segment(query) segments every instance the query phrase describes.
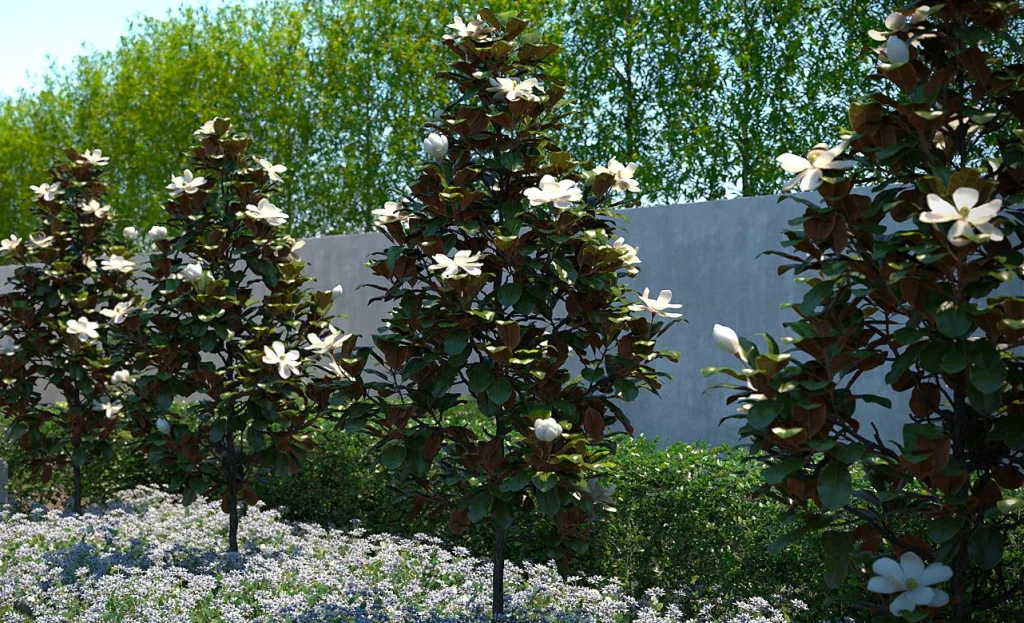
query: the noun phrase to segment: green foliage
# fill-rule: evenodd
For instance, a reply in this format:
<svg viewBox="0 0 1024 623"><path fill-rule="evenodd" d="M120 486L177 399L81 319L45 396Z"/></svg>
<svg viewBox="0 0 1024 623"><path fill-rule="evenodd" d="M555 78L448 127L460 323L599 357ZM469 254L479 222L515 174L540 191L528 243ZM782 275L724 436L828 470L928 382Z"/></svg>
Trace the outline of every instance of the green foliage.
<svg viewBox="0 0 1024 623"><path fill-rule="evenodd" d="M15 268L0 297L0 414L10 439L21 445L26 466L45 483L51 478L54 468L70 464L73 468L72 507L81 512L83 464L110 456L110 440L122 425L122 404L117 399L131 385L132 351L116 330L126 319L116 311L130 307L135 295L132 279L134 263L124 258L131 255L131 245L112 232L113 211L106 203L102 172L109 159L97 151L67 151L67 160L54 166L47 182L34 187L36 197L31 210L36 231L25 241L13 235L0 244L0 261ZM47 405L40 393L45 386L59 391L64 402Z"/></svg>
<svg viewBox="0 0 1024 623"><path fill-rule="evenodd" d="M23 205L25 180L42 178L61 144L93 144L123 156L111 166L111 202L144 229L160 220L158 182L181 165L177 140L201 122L218 115L249 119L249 130L275 162L286 162L295 174L280 200L295 206L293 232L304 235L365 231L373 225L370 210L383 204L395 189L405 189L406 176L419 154L420 127L443 103L446 91L432 77L447 53L434 34L456 14L467 15L478 6L435 0L265 0L215 9L187 8L167 19L144 18L134 22L115 50L95 52L45 76L38 90L0 101L0 211L11 230L26 235L32 226ZM564 50L549 71L564 78L585 112L567 121L564 145L582 158L596 160L610 153L646 164L638 173L646 203L774 192L782 179L769 161L782 150L843 121L831 103L860 90L847 79L863 61L861 33L880 13L878 0L757 0L678 3L664 0L582 2L578 0L502 0L490 4L495 11L520 10L538 22Z"/></svg>
<svg viewBox="0 0 1024 623"><path fill-rule="evenodd" d="M833 563L825 569L830 582L838 583L849 569L869 569L889 550L951 570L951 578L909 612L894 598L873 596L859 607L881 614L879 620L1020 620L1024 585L1017 565L1024 518L1016 509L1024 476L1021 403L1024 392L1022 297L1018 295L1024 245L1020 203L1024 167L1020 75L1022 52L1015 39L1024 24L1024 10L1018 2L967 1L935 5L917 2L886 19L884 31L873 31L881 63L870 74L878 89L849 105L850 129L836 148L814 147L805 160L789 153L778 159L803 190L817 190L821 202L797 198L807 209L786 233L783 272L791 271L810 288L794 309L792 351L779 355L771 338L767 354L746 340L724 345L742 361L742 371L724 370L742 383L730 400L742 403L740 432L766 461L766 491L789 504L795 528L779 545L820 532ZM904 424L901 438L894 441L868 429L861 415L867 402L882 405ZM859 393L857 382L872 372L896 392L906 392L909 409L894 409L887 398ZM850 477L855 468L864 470L863 482ZM871 195L853 191L871 185Z"/></svg>

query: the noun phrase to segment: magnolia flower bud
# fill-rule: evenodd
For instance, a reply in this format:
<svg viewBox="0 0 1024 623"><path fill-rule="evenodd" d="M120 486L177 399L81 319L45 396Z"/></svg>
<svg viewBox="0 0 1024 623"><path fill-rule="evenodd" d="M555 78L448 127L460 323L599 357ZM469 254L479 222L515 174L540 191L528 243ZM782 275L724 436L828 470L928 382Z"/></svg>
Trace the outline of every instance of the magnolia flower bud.
<svg viewBox="0 0 1024 623"><path fill-rule="evenodd" d="M125 370L119 370L114 373L111 378L111 383L119 385L128 384L130 381L130 375L129 371Z"/></svg>
<svg viewBox="0 0 1024 623"><path fill-rule="evenodd" d="M152 240L157 241L167 239L168 231L165 227L157 225L152 227L149 231L149 236Z"/></svg>
<svg viewBox="0 0 1024 623"><path fill-rule="evenodd" d="M186 280L191 281L195 281L201 278L203 274L203 266L197 262L188 264L182 271L182 277Z"/></svg>
<svg viewBox="0 0 1024 623"><path fill-rule="evenodd" d="M553 418L536 419L534 426L534 430L536 438L542 441L551 442L555 440L561 436L563 432L561 425Z"/></svg>
<svg viewBox="0 0 1024 623"><path fill-rule="evenodd" d="M733 329L719 324L715 324L713 330L713 335L714 341L717 347L725 352L735 355L745 362L746 361L745 354L741 345L737 334Z"/></svg>
<svg viewBox="0 0 1024 623"><path fill-rule="evenodd" d="M344 290L342 285L336 285L331 291L332 299L336 300L340 299L343 294Z"/></svg>
<svg viewBox="0 0 1024 623"><path fill-rule="evenodd" d="M910 50L908 44L898 36L892 35L886 39L886 59L891 64L899 64L908 62L910 59Z"/></svg>
<svg viewBox="0 0 1024 623"><path fill-rule="evenodd" d="M126 240L133 241L138 238L138 231L134 226L130 226L123 229L123 236Z"/></svg>
<svg viewBox="0 0 1024 623"><path fill-rule="evenodd" d="M163 418L159 418L156 422L156 427L162 434L166 435L170 434L171 430L171 424L167 419Z"/></svg>
<svg viewBox="0 0 1024 623"><path fill-rule="evenodd" d="M426 153L430 156L436 159L440 159L446 155L449 147L449 143L446 136L435 133L431 133L423 142L423 146Z"/></svg>

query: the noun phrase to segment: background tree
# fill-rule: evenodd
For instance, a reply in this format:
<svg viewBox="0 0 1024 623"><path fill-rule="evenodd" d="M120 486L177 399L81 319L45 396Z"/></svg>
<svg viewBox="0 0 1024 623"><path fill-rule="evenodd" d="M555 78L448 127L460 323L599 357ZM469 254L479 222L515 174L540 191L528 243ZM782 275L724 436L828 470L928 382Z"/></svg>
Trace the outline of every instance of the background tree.
<svg viewBox="0 0 1024 623"><path fill-rule="evenodd" d="M294 473L311 444L306 436L328 412L332 398L341 402L349 391L357 393L361 361L346 358L354 352L355 336L340 334L331 324L332 292L308 290L303 261L295 254L302 244L283 232L290 216L272 203L284 168L250 154L251 139L233 132L229 120L217 118L198 130L188 169L168 185L172 198L165 203L167 221L150 232L155 245L147 271L153 293L140 315L145 330L135 336L149 364L138 383L139 397L153 417L145 423L152 436L150 458L180 472L177 481L188 504L198 495L221 497L223 510L229 515L229 551L237 551L239 500L256 501L252 482L261 470L279 474ZM176 397L193 401L184 412L169 409Z"/></svg>
<svg viewBox="0 0 1024 623"><path fill-rule="evenodd" d="M1020 620L1024 578L1020 573L1021 488L1024 483L1024 416L1020 413L1024 378L1020 347L1024 345L1024 297L1018 296L1024 227L1019 206L1024 174L1020 72L1022 53L1016 42L1023 18L1020 3L966 0L931 6L919 2L888 17L873 33L881 63L871 76L879 89L849 106L850 134L837 147L817 146L805 158L786 153L778 160L802 190L817 190L822 203L800 198L808 209L786 233L785 267L811 287L794 309L799 318L786 326L795 334L792 353L781 353L770 337L766 353L723 327L716 327L716 340L743 361L744 371L724 371L741 381L730 401L740 401L741 434L760 451L768 490L791 505L795 527L778 545L817 532L827 553L827 581L836 586L851 565L873 572L866 589L888 596L859 606L908 620ZM902 440L884 439L859 416L858 407L870 401L892 408L888 399L858 393L857 381L879 367L892 390L909 394L909 410L890 413L904 421ZM853 193L856 186L871 186L874 194Z"/></svg>
<svg viewBox="0 0 1024 623"><path fill-rule="evenodd" d="M20 445L27 467L47 483L56 469L70 465L73 473L71 505L76 514L82 511L82 468L86 461L112 457L111 438L121 426L122 403L117 398L131 382L132 352L110 327L125 321L121 311L132 305L135 296L129 243L113 232L114 211L104 201L106 190L102 173L110 160L99 151L67 152L67 161L54 166L47 182L31 187L36 196L31 209L36 229L25 241L14 235L0 242L0 261L14 266L13 276L5 282L0 300L0 413L8 435ZM44 404L40 391L47 387L58 389L64 399L62 403Z"/></svg>
<svg viewBox="0 0 1024 623"><path fill-rule="evenodd" d="M0 206L15 232L26 235L32 223L22 208L22 180L40 178L56 155L47 145L96 144L125 155L111 166L111 197L146 229L159 219L159 179L182 165L172 140L217 114L252 119L251 132L273 160L288 163L296 179L283 194L293 206L293 233L304 235L363 231L372 228L371 210L385 202L391 191L405 191L405 172L416 163L418 130L444 102L444 92L431 78L446 54L432 34L456 12L466 16L477 7L462 3L415 0L263 0L252 5L183 10L165 20L145 18L132 25L116 50L89 54L44 76L38 92L23 93L0 103ZM576 0L494 1L493 10L518 9L543 23L545 35L565 45L559 61L548 70L571 86L585 113L566 119L565 145L588 159L603 159L605 148L647 165L638 172L644 204L775 192L783 183L779 171L766 162L784 148L842 122L829 102L858 93L860 85L846 80L863 61L861 32L882 15L878 0L760 0L683 3L654 0L583 2Z"/></svg>
<svg viewBox="0 0 1024 623"><path fill-rule="evenodd" d="M502 614L505 548L520 515L535 510L551 518L551 535L528 534L531 539L547 538L550 549L564 558L587 550L586 528L607 500L597 479L611 468L616 447L615 424L632 430L618 402L634 400L641 390L657 391L665 374L652 367L659 359L677 360L677 353L656 350L655 341L679 318L669 292L631 302L623 279L638 274L636 250L617 237L615 210L632 204L640 189L632 175L637 165L612 162L588 171L554 142L565 114L564 89L546 70L557 46L525 32L529 23L520 17L483 10L480 19L450 23L444 44L458 57L443 76L454 88L451 102L434 122L423 145L430 159L402 203L390 202L374 212L392 245L372 258L371 266L389 285L373 285L395 309L375 339L379 381L367 385L378 392L378 409L351 416L349 426L366 422L366 430L380 439L381 462L399 475L398 489L420 509L448 513L451 531L461 533L477 522L490 521L495 532L493 614ZM475 398L482 417L456 425L445 416L469 397Z"/></svg>

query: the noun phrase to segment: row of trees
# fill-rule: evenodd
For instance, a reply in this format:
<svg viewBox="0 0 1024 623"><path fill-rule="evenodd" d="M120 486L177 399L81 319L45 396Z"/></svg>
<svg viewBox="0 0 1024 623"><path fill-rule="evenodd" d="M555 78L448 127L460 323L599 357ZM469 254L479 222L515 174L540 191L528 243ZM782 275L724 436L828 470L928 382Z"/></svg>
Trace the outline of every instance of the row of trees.
<svg viewBox="0 0 1024 623"><path fill-rule="evenodd" d="M160 178L183 165L175 139L216 114L243 118L270 158L293 164L295 177L282 194L292 206L292 232L304 235L370 230L372 209L406 187L406 172L416 164L419 129L443 104L447 93L432 77L447 53L434 34L457 11L477 8L444 2L415 0L263 0L241 6L187 9L167 19L142 19L133 25L116 50L85 55L43 77L38 89L0 102L0 210L19 235L28 235L32 226L21 179L41 179L57 154L53 145L101 145L122 157L111 163L107 179L111 201L143 228L160 221ZM829 102L844 101L861 86L847 81L863 60L861 34L881 11L878 0L708 0L682 3L668 0L522 0L494 2L494 10L515 9L543 19L544 32L564 49L548 71L568 84L585 114L566 119L561 140L580 157L598 162L609 152L647 165L637 173L646 203L772 193L782 180L770 161L783 147L842 121Z"/></svg>

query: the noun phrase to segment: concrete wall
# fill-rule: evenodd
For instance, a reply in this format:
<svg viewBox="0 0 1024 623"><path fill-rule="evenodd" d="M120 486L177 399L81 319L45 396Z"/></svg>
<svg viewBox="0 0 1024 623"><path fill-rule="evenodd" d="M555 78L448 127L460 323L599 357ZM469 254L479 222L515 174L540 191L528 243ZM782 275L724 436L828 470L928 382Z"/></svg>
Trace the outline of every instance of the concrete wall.
<svg viewBox="0 0 1024 623"><path fill-rule="evenodd" d="M687 323L677 325L660 346L682 352L681 363L664 368L675 377L663 389L660 397L645 395L625 407L639 433L665 440L704 440L715 443L736 443L734 420L719 426L720 419L735 412L724 404L726 391L705 389L718 380L702 378L700 371L703 367L734 364L735 360L715 347L710 334L715 323L727 324L749 339L764 331L778 338L784 334L782 323L796 318L794 312L779 309L781 304L801 300L805 288L794 283L790 275L778 276L776 258L758 256L763 250L777 248L788 220L802 214L802 206L789 200L778 204L776 197L756 197L684 205L658 206L628 211L630 223L624 224L626 241L639 247L642 271L634 281L636 289L673 290L673 302L681 302ZM386 238L377 233L310 239L300 254L310 263L309 271L323 290L340 284L346 289L336 311L348 315L338 323L345 331L358 333L368 340L387 313L385 306L368 304L377 291L357 288L361 284L375 281L375 277L363 264L367 255L384 247ZM877 423L884 436L897 435L902 423L900 402L891 413L873 405L862 406L869 419ZM886 393L879 374L861 382L862 392ZM0 268L0 285L6 274Z"/></svg>

